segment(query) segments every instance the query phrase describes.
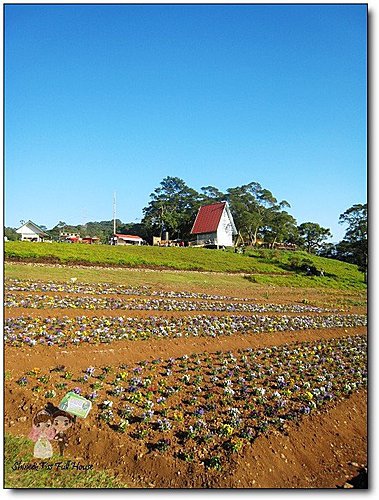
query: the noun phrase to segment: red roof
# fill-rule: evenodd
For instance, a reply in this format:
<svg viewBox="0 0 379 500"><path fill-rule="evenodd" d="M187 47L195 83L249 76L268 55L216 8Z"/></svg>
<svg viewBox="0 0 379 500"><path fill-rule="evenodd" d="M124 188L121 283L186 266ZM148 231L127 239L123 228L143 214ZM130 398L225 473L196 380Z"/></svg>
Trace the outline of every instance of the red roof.
<svg viewBox="0 0 379 500"><path fill-rule="evenodd" d="M198 234L216 232L218 227L226 202L221 202L219 203L215 203L210 205L202 206L199 210L192 229L191 234Z"/></svg>
<svg viewBox="0 0 379 500"><path fill-rule="evenodd" d="M129 239L142 240L142 238L138 236L134 235L115 234L115 236L121 239Z"/></svg>

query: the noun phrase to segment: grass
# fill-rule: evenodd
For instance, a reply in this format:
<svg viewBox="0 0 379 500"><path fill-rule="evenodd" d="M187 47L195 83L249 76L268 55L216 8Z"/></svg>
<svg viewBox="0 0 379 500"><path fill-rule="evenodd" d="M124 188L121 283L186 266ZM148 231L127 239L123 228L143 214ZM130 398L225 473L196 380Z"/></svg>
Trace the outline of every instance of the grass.
<svg viewBox="0 0 379 500"><path fill-rule="evenodd" d="M74 244L53 243L5 242L5 259L54 262L64 264L93 264L132 267L169 269L195 271L244 273L263 272L270 273L279 272L284 273L286 272L269 263L262 263L258 264L252 259L248 259L242 255L227 252L198 248L185 248L173 247L165 248L145 246L141 247L133 246L85 245Z"/></svg>
<svg viewBox="0 0 379 500"><path fill-rule="evenodd" d="M264 264L269 263L290 273L286 275L266 276L253 276L249 277L253 282L263 284L269 284L279 286L286 286L312 288L325 288L345 290L364 290L366 286L363 273L358 270L357 266L344 262L333 259L324 258L301 251L292 252L290 251L266 250L250 250L246 253L251 257ZM315 268L319 271L324 270L324 276L307 276L304 270L307 265Z"/></svg>
<svg viewBox="0 0 379 500"><path fill-rule="evenodd" d="M107 471L98 471L92 470L82 471L78 471L74 469L64 470L58 469L54 464L60 462L66 463L66 460L56 455L45 461L53 465L51 470L39 466L38 470L15 470L20 463L24 464L41 463L43 460L33 459L33 442L25 438L6 434L4 438L4 486L6 489L21 488L127 488L127 485L121 482Z"/></svg>
<svg viewBox="0 0 379 500"><path fill-rule="evenodd" d="M42 262L63 264L65 268L48 269L49 277L64 280L75 277L82 281L96 282L100 281L119 282L122 276L122 283L158 285L162 283L169 285L190 286L205 286L210 288L249 287L255 285L268 285L280 287L313 288L336 290L366 291L363 273L354 265L332 259L323 258L300 251L257 250L249 248L244 255L236 254L232 250L222 251L197 248L122 247L114 247L106 245L82 245L50 243L6 242L5 247L5 259L18 262ZM44 272L42 267L37 268L22 266L24 270L23 277L31 279L43 279ZM305 272L306 264L324 272L324 276L307 276ZM18 277L17 263L6 268L7 277ZM68 267L76 264L88 264L89 270ZM147 273L136 273L137 268L157 270ZM100 265L105 267L100 270L91 268L91 266ZM193 272L199 270L208 274ZM116 266L124 269L111 269Z"/></svg>
<svg viewBox="0 0 379 500"><path fill-rule="evenodd" d="M185 272L169 270L161 271L155 270L121 269L105 268L101 269L88 267L78 268L67 266L61 267L30 265L15 263L5 263L5 274L7 278L32 280L37 281L55 281L66 282L73 278L77 278L78 282L91 284L100 282L136 286L146 285L158 289L164 286L179 290L198 289L205 289L210 292L216 292L221 289L236 289L247 288L256 289L257 286L246 281L243 274L236 274L232 275L209 273Z"/></svg>
<svg viewBox="0 0 379 500"><path fill-rule="evenodd" d="M359 291L365 288L360 282L356 282L348 279L343 280L336 278L332 278L326 277L293 275L291 276L255 276L253 275L246 278L250 282L262 285L267 285L283 287L312 288L318 288L340 290L355 290Z"/></svg>

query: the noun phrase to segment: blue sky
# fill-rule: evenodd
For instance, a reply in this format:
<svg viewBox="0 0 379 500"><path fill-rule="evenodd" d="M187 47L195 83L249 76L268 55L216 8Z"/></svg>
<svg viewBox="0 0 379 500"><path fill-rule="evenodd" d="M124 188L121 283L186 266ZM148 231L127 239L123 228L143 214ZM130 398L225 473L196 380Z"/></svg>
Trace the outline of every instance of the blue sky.
<svg viewBox="0 0 379 500"><path fill-rule="evenodd" d="M52 228L60 220L73 224L112 219L112 192L117 191L117 216L124 222L140 220L150 194L166 176L178 176L195 189L211 185L223 190L256 180L279 200L287 200L298 223L310 221L331 229L334 242L343 238L345 228L338 224L339 215L354 204L366 202L367 165L366 54L366 5L308 5L6 5L5 14L5 226L18 227L22 218Z"/></svg>

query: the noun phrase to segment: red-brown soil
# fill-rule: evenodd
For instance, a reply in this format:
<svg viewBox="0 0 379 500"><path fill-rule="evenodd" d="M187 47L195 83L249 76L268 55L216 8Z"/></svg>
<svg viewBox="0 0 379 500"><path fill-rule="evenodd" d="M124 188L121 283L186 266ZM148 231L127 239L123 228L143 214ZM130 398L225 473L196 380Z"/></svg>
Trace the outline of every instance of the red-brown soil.
<svg viewBox="0 0 379 500"><path fill-rule="evenodd" d="M187 463L182 460L153 451L147 452L141 442L113 431L105 425L99 425L91 418L77 421L65 458L91 464L98 469L109 469L131 487L138 488L338 488L357 475L367 463L367 392L361 389L347 398L335 401L299 421L286 424L285 432L272 431L259 437L241 453L234 455L227 467L220 471L210 470L197 463ZM86 344L61 348L56 346L27 348L6 347L4 368L12 377L5 384L5 431L17 435L25 436L29 434L31 417L36 410L35 403L24 399L25 391L14 382L18 376L35 367L51 368L62 364L69 370L81 370L91 365L102 366L107 365L132 364L139 361L182 356L184 354L223 351L278 345L301 341L310 341L365 334L367 328L360 328L307 330L294 332L223 336L216 338L197 337L138 341L120 341L109 344L94 345ZM101 311L15 308L4 311L6 317L34 315L39 317L68 315L73 316L84 315L88 316L104 314L143 317L154 315L170 316L196 314L200 312L114 311ZM290 293L272 289L267 300L257 298L257 303L300 303L305 295L300 289ZM307 291L307 299L316 305L338 304L337 295ZM348 312L364 313L365 307L353 307Z"/></svg>
<svg viewBox="0 0 379 500"><path fill-rule="evenodd" d="M327 411L322 411L305 418L299 423L289 423L283 434L277 431L262 435L240 455L233 459L225 471L218 472L207 469L198 464L187 464L170 456L163 456L156 452L149 452L138 442L103 427L99 428L89 420L77 422L75 432L65 458L85 464L93 464L96 469L106 468L112 470L116 476L133 488L331 488L342 487L347 481L352 480L367 463L367 391L361 390L349 397L331 405ZM15 389L11 394L7 393L6 405L11 411L7 412L5 429L17 435L26 436L30 429L30 413Z"/></svg>

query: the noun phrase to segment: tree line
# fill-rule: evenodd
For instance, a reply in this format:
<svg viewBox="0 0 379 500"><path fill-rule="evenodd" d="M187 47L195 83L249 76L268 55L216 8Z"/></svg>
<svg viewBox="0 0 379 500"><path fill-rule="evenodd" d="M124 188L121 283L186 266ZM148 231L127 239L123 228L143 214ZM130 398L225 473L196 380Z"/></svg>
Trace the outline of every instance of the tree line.
<svg viewBox="0 0 379 500"><path fill-rule="evenodd" d="M193 240L190 234L198 209L203 205L224 201L228 203L241 239L248 247L263 243L272 249L277 243L291 244L306 250L307 252L335 258L356 264L363 270L367 268L368 253L367 234L367 204L358 204L351 207L341 214L339 222L348 226L344 239L335 245L326 242L332 236L331 231L315 222L305 222L299 225L293 216L288 211L290 204L285 200L279 201L270 190L261 186L257 181L228 189L224 192L213 186L203 186L199 192L188 186L181 178L166 176L151 194L149 203L143 209L143 217L140 223L127 223L117 220L117 233L137 234L151 244L153 237L168 232L171 239ZM107 243L113 234L113 220L97 222L89 222L83 225L68 225L63 221L59 221L57 225L51 229L41 226L53 239L58 239L60 231L75 232L83 236L98 236L103 243ZM11 240L19 237L13 228L5 228L5 235Z"/></svg>

